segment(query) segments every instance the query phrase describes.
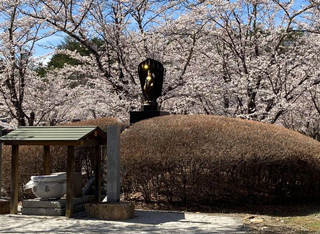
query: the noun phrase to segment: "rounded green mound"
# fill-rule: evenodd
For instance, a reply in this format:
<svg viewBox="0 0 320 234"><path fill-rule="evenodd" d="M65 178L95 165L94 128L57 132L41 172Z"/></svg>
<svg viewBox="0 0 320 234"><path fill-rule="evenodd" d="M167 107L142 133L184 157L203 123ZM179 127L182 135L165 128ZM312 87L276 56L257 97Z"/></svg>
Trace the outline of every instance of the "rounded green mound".
<svg viewBox="0 0 320 234"><path fill-rule="evenodd" d="M193 116L170 116L160 117L138 122L121 134L121 157L123 169L123 186L127 196L140 195L147 201L152 201L172 203L179 203L190 206L204 205L209 206L218 202L230 203L274 203L320 197L320 143L299 133L274 125L253 121L232 118L200 115Z"/></svg>

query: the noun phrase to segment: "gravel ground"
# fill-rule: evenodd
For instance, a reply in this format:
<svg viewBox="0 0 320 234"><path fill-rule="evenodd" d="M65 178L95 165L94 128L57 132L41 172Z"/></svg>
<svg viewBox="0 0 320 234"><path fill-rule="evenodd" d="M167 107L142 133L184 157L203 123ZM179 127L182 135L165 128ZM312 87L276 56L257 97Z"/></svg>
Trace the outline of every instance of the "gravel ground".
<svg viewBox="0 0 320 234"><path fill-rule="evenodd" d="M238 217L223 216L219 216L203 213L162 212L154 211L148 211L136 210L134 219L120 222L99 220L90 219L83 214L78 214L75 218L69 219L62 217L34 216L20 215L1 215L0 222L0 233L75 233L79 234L84 233L195 233L199 234L204 233L246 233L243 224L242 219Z"/></svg>

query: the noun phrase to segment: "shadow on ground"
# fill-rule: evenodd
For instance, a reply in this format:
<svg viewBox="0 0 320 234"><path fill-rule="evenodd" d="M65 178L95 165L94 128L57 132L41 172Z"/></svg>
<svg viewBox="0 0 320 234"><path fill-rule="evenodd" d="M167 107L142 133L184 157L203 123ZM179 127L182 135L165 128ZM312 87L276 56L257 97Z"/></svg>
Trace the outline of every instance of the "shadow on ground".
<svg viewBox="0 0 320 234"><path fill-rule="evenodd" d="M149 211L135 211L135 218L130 220L124 221L125 222L129 223L133 223L150 224L157 225L170 222L177 222L181 221L185 219L185 214L181 212L156 212L156 216L155 214L154 216L155 212Z"/></svg>
<svg viewBox="0 0 320 234"><path fill-rule="evenodd" d="M309 202L298 202L292 203L265 205L267 204L243 204L239 205L231 204L225 204L217 203L216 206L206 207L182 207L163 204L149 204L147 205L139 202L135 205L139 209L147 209L151 210L155 209L168 210L186 210L190 212L216 213L227 214L237 214L241 213L263 215L273 216L277 216L281 217L286 216L290 217L310 215L320 213L320 201L313 201Z"/></svg>
<svg viewBox="0 0 320 234"><path fill-rule="evenodd" d="M171 222L177 222L185 220L185 214L184 212L166 211L155 211L135 210L135 214L133 219L125 220L120 222L131 224L148 224L157 225L166 223ZM83 212L79 212L74 214L74 219L87 219L94 220L96 219L90 218L89 218L87 213L88 212L84 211Z"/></svg>

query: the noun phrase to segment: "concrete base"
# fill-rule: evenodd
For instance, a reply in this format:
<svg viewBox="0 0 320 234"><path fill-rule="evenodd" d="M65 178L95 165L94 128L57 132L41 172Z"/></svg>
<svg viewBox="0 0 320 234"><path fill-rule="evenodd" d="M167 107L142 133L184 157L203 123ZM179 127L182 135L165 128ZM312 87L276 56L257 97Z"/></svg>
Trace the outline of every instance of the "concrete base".
<svg viewBox="0 0 320 234"><path fill-rule="evenodd" d="M0 199L0 214L6 214L10 213L10 200L2 199Z"/></svg>
<svg viewBox="0 0 320 234"><path fill-rule="evenodd" d="M147 119L155 117L169 115L169 112L161 111L154 111L148 110L150 111L131 111L130 114L130 123L131 125L137 122Z"/></svg>
<svg viewBox="0 0 320 234"><path fill-rule="evenodd" d="M65 215L66 207L66 200L64 197L63 199L57 200L46 201L42 201L39 199L33 199L25 200L22 202L22 206L21 213L24 215L35 215L56 216L63 216ZM87 203L91 202L94 200L94 196L82 196L84 197L74 198L74 204L73 211L74 213L79 212L84 210L84 204Z"/></svg>
<svg viewBox="0 0 320 234"><path fill-rule="evenodd" d="M134 203L129 202L123 203L125 202L121 202L117 203L96 203L86 204L85 207L89 217L98 219L107 220L117 221L131 219L134 217Z"/></svg>

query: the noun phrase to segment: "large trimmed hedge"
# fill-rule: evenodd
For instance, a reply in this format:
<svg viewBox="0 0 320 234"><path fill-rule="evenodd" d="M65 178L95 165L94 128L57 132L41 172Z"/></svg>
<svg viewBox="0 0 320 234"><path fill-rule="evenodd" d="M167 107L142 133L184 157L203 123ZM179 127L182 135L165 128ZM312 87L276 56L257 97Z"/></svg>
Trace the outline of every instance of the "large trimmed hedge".
<svg viewBox="0 0 320 234"><path fill-rule="evenodd" d="M147 202L151 201L173 203L191 206L218 204L218 202L230 203L272 203L305 199L311 198L316 199L320 198L320 143L306 136L279 126L258 122L232 118L200 115L190 116L180 116L176 115L154 118L136 123L121 134L121 153L123 173L123 188L128 198L133 198L140 194Z"/></svg>

